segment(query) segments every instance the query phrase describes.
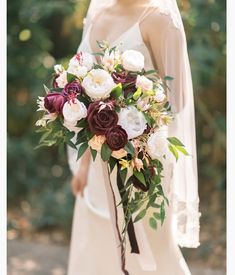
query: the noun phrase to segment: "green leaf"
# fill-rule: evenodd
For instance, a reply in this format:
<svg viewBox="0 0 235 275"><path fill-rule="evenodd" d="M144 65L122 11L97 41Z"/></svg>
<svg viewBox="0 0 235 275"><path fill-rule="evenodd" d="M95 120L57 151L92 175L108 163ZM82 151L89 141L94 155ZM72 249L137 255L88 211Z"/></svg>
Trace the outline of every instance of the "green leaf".
<svg viewBox="0 0 235 275"><path fill-rule="evenodd" d="M46 93L46 94L50 93L50 89L44 84L43 85L44 89Z"/></svg>
<svg viewBox="0 0 235 275"><path fill-rule="evenodd" d="M169 149L175 157L176 159L177 162L178 160L178 156L179 158L178 152L175 146L173 145L168 145Z"/></svg>
<svg viewBox="0 0 235 275"><path fill-rule="evenodd" d="M90 149L93 161L95 161L97 155L97 151L95 150L90 147Z"/></svg>
<svg viewBox="0 0 235 275"><path fill-rule="evenodd" d="M160 213L154 212L153 215L155 218L155 219L160 220L161 220L161 216Z"/></svg>
<svg viewBox="0 0 235 275"><path fill-rule="evenodd" d="M174 78L170 76L166 76L165 75L164 80L169 80L170 81L174 79Z"/></svg>
<svg viewBox="0 0 235 275"><path fill-rule="evenodd" d="M67 72L67 82L69 83L76 79L76 76L72 74Z"/></svg>
<svg viewBox="0 0 235 275"><path fill-rule="evenodd" d="M85 119L81 119L80 122L79 120L76 126L82 128L86 127L87 125L87 121Z"/></svg>
<svg viewBox="0 0 235 275"><path fill-rule="evenodd" d="M112 91L110 95L112 98L117 99L122 95L122 85L120 82Z"/></svg>
<svg viewBox="0 0 235 275"><path fill-rule="evenodd" d="M144 75L154 74L157 73L157 70L149 70L145 72Z"/></svg>
<svg viewBox="0 0 235 275"><path fill-rule="evenodd" d="M77 133L77 137L76 144L77 145L79 144L87 141L87 131L85 128L83 129Z"/></svg>
<svg viewBox="0 0 235 275"><path fill-rule="evenodd" d="M123 169L122 170L120 169L119 171L122 182L124 184L126 179L127 173L128 172L127 168Z"/></svg>
<svg viewBox="0 0 235 275"><path fill-rule="evenodd" d="M85 152L88 147L88 142L84 142L86 143L82 143L79 148L78 151L77 158L77 162Z"/></svg>
<svg viewBox="0 0 235 275"><path fill-rule="evenodd" d="M161 205L160 211L161 225L163 224L165 217L165 212L164 201Z"/></svg>
<svg viewBox="0 0 235 275"><path fill-rule="evenodd" d="M184 147L184 145L180 140L175 137L168 137L167 140L172 144L176 146L180 146Z"/></svg>
<svg viewBox="0 0 235 275"><path fill-rule="evenodd" d="M114 168L117 163L117 159L116 159L111 156L109 159L110 172L112 172Z"/></svg>
<svg viewBox="0 0 235 275"><path fill-rule="evenodd" d="M137 170L134 170L133 173L136 178L143 184L146 186L146 183L145 178L143 173Z"/></svg>
<svg viewBox="0 0 235 275"><path fill-rule="evenodd" d="M67 140L67 144L71 147L77 150L77 149L76 145L70 140Z"/></svg>
<svg viewBox="0 0 235 275"><path fill-rule="evenodd" d="M152 127L154 125L155 121L151 116L146 113L143 113L146 120L149 126Z"/></svg>
<svg viewBox="0 0 235 275"><path fill-rule="evenodd" d="M134 146L133 146L131 142L128 142L125 146L124 148L127 152L128 153L132 155L133 156L135 152Z"/></svg>
<svg viewBox="0 0 235 275"><path fill-rule="evenodd" d="M138 100L141 95L142 92L140 87L138 87L138 88L134 94L133 93L133 98L134 100Z"/></svg>
<svg viewBox="0 0 235 275"><path fill-rule="evenodd" d="M101 157L103 161L108 161L112 153L112 150L110 148L107 143L104 143L101 148Z"/></svg>
<svg viewBox="0 0 235 275"><path fill-rule="evenodd" d="M157 228L157 222L152 216L149 220L149 224L151 228L156 230Z"/></svg>
<svg viewBox="0 0 235 275"><path fill-rule="evenodd" d="M145 210L147 209L142 209L144 210L141 210L135 218L134 221L134 223L142 219L145 215L147 211Z"/></svg>
<svg viewBox="0 0 235 275"><path fill-rule="evenodd" d="M175 146L177 149L179 151L185 155L189 156L189 154L185 148L181 146Z"/></svg>

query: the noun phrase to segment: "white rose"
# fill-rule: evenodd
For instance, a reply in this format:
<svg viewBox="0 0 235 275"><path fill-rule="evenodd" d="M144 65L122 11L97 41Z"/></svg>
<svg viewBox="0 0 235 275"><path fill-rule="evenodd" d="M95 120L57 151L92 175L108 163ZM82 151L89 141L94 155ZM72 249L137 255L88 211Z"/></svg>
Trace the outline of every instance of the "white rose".
<svg viewBox="0 0 235 275"><path fill-rule="evenodd" d="M137 51L133 50L126 50L122 55L122 60L123 66L126 70L133 71L141 71L144 67L144 58L143 54Z"/></svg>
<svg viewBox="0 0 235 275"><path fill-rule="evenodd" d="M91 54L85 52L81 52L77 54L70 60L69 64L68 69L67 71L72 74L77 76L78 77L84 77L87 73L92 68L93 64L93 58Z"/></svg>
<svg viewBox="0 0 235 275"><path fill-rule="evenodd" d="M116 85L113 80L110 74L106 71L102 69L92 69L87 76L83 79L82 84L82 85L85 89L86 94L89 96L93 99L96 100L108 98L112 90Z"/></svg>
<svg viewBox="0 0 235 275"><path fill-rule="evenodd" d="M102 57L101 62L104 66L104 67L110 71L113 71L116 64L121 63L120 56L121 58L119 51L113 51L110 53L108 49L105 52L104 56Z"/></svg>
<svg viewBox="0 0 235 275"><path fill-rule="evenodd" d="M153 82L151 80L144 76L138 75L136 81L136 86L137 88L140 87L142 91L151 91L153 88Z"/></svg>
<svg viewBox="0 0 235 275"><path fill-rule="evenodd" d="M77 122L78 121L87 116L87 110L85 105L77 99L75 97L75 99L68 101L64 104L62 112L64 117L65 122L68 124L73 125L75 126Z"/></svg>
<svg viewBox="0 0 235 275"><path fill-rule="evenodd" d="M142 112L138 111L136 107L132 106L128 106L128 107L121 109L121 111L119 113L119 119L118 124L122 126L122 128L126 131L128 135L128 139L132 139L143 134L143 133L147 126L147 122Z"/></svg>
<svg viewBox="0 0 235 275"><path fill-rule="evenodd" d="M56 78L56 81L58 85L60 88L64 88L67 83L68 83L67 80L67 73L68 72L64 71Z"/></svg>
<svg viewBox="0 0 235 275"><path fill-rule="evenodd" d="M147 142L147 151L151 158L153 159L157 159L161 158L167 153L168 147L167 135L167 131L165 127L162 127L162 128L158 130L150 136Z"/></svg>

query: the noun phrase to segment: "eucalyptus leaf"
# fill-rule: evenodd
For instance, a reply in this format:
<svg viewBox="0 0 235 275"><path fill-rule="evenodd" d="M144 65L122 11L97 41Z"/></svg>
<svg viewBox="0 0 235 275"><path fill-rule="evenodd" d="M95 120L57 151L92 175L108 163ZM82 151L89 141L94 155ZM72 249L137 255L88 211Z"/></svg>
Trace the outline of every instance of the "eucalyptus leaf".
<svg viewBox="0 0 235 275"><path fill-rule="evenodd" d="M175 157L176 159L177 162L178 160L178 156L179 158L178 152L175 146L170 144L168 147L169 147L169 149Z"/></svg>
<svg viewBox="0 0 235 275"><path fill-rule="evenodd" d="M172 144L176 146L180 146L184 147L184 145L180 140L175 137L168 137L167 140Z"/></svg>
<svg viewBox="0 0 235 275"><path fill-rule="evenodd" d="M151 228L156 230L157 228L157 222L152 216L149 220L149 224Z"/></svg>
<svg viewBox="0 0 235 275"><path fill-rule="evenodd" d="M101 148L101 157L103 161L108 161L112 153L112 150L110 148L107 143L104 143Z"/></svg>
<svg viewBox="0 0 235 275"><path fill-rule="evenodd" d="M77 162L85 152L88 147L88 142L83 142L85 143L82 143L79 147L77 155Z"/></svg>
<svg viewBox="0 0 235 275"><path fill-rule="evenodd" d="M143 173L137 170L134 170L133 173L136 178L143 184L146 186L146 183L145 178Z"/></svg>
<svg viewBox="0 0 235 275"><path fill-rule="evenodd" d="M145 210L147 209L142 209L144 210L141 210L135 218L134 221L134 223L140 220L145 216L147 211Z"/></svg>

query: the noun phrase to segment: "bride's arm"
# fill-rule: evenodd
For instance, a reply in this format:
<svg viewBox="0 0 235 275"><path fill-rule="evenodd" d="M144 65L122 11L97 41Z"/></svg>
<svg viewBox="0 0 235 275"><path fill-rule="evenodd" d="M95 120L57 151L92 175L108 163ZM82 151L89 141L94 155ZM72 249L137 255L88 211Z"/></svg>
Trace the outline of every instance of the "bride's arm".
<svg viewBox="0 0 235 275"><path fill-rule="evenodd" d="M170 15L154 12L144 21L142 25L145 31L146 37L146 42L150 49L152 55L152 59L156 68L162 77L169 76L175 78L167 84L171 88L168 92L168 98L171 104L174 115L174 120L169 127L169 135L178 137L185 145L187 150L190 154L190 156L180 158L174 168L172 191L172 202L177 219L177 231L176 233L179 245L187 247L197 247L199 244L199 218L200 214L198 210L199 201L198 190L197 165L196 140L195 129L194 100L191 73L187 49L187 43L183 26L174 24L173 19Z"/></svg>
<svg viewBox="0 0 235 275"><path fill-rule="evenodd" d="M90 151L87 149L83 156L81 157L79 165L77 170L74 174L71 181L71 185L72 191L74 195L75 196L79 194L81 194L81 196L83 196L83 192L85 187L87 183L88 173L91 156Z"/></svg>
<svg viewBox="0 0 235 275"><path fill-rule="evenodd" d="M192 89L191 84L191 77L190 70L184 70L189 65L184 63L188 60L184 53L187 53L187 45L184 30L175 26L170 15L162 14L158 12L152 12L142 23L144 33L144 37L149 48L152 56L152 60L156 69L158 70L162 78L168 75L174 78L174 80L168 83L171 92L168 93L169 100L174 111L178 112L184 108L185 103L187 95L185 88Z"/></svg>

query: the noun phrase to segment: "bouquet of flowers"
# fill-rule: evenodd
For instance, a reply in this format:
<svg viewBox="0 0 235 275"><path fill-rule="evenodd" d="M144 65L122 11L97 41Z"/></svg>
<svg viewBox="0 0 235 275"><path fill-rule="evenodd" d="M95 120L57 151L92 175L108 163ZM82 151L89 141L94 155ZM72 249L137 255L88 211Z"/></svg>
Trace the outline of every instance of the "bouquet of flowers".
<svg viewBox="0 0 235 275"><path fill-rule="evenodd" d="M122 234L123 243L127 232L132 240L130 235L133 224L143 218L150 208L154 209L153 213L149 219L149 225L156 230L158 223L162 224L165 218L165 207L168 203L161 184L163 168L162 162L169 151L178 159L179 153L188 154L183 144L175 137L168 137L166 128L173 119L170 106L166 94L168 88L166 83L173 78L166 76L163 80L155 70L145 71L144 66L144 57L140 52L133 50L120 51L117 47L110 48L106 43L99 43L101 49L100 53L90 54L86 52L79 52L70 59L67 70L61 65L55 65L55 71L52 88L44 87L47 95L38 98L38 110L43 112L42 117L35 123L39 127L37 131L42 133L39 146L47 146L58 145L63 147L67 144L77 150L77 160L81 157L88 148L94 161L99 152L103 161L108 163L110 174L116 166L117 170L117 184L121 199L119 205L122 205L125 219ZM100 62L94 62L94 56L98 57ZM138 254L138 246L134 250ZM72 141L76 134L76 141Z"/></svg>

